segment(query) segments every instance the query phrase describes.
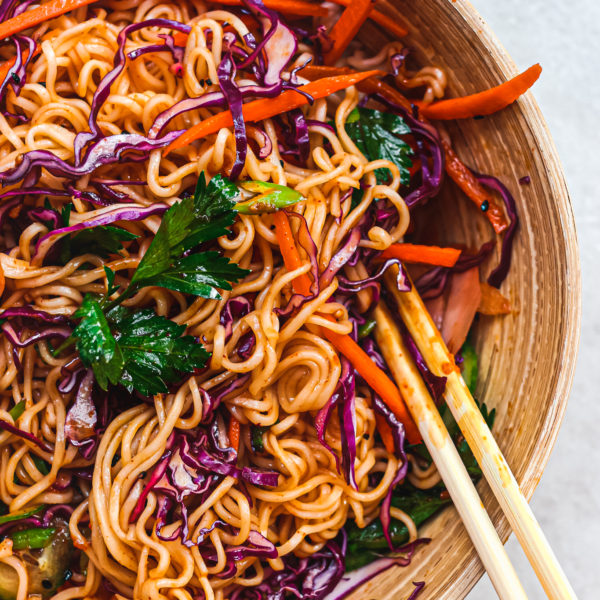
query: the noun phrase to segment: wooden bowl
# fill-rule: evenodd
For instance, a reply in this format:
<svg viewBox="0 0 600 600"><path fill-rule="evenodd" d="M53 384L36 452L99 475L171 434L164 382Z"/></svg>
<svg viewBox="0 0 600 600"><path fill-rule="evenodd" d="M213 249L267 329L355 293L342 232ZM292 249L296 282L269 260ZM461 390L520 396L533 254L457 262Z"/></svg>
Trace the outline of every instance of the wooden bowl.
<svg viewBox="0 0 600 600"><path fill-rule="evenodd" d="M481 172L497 175L515 195L521 221L513 256L513 267L501 290L510 297L514 310L512 314L501 318L482 317L477 325L476 342L480 357L478 397L498 410L493 431L525 495L530 498L540 478L557 435L566 406L574 370L580 323L580 271L575 227L570 202L556 151L538 107L530 92L511 107L484 120L464 120L446 125L458 154L469 165ZM404 17L410 31L406 44L413 49L421 65L435 64L445 68L449 76L449 96L469 94L500 83L518 72L512 60L472 6L466 1L431 0L388 0ZM421 529L421 535L433 538L430 544L421 548L408 568L394 567L366 584L351 596L354 600L407 599L413 589L412 581L426 580L426 587L419 599L463 599L484 571L456 511L450 507ZM444 222L450 221L442 234L444 241L480 244L493 236L486 222L457 188L448 185L444 202ZM503 541L509 537L509 527L485 481L477 486ZM383 33L372 27L362 33L365 44L381 49ZM530 175L530 185L519 185L519 178ZM426 209L433 212L441 207L433 203Z"/></svg>

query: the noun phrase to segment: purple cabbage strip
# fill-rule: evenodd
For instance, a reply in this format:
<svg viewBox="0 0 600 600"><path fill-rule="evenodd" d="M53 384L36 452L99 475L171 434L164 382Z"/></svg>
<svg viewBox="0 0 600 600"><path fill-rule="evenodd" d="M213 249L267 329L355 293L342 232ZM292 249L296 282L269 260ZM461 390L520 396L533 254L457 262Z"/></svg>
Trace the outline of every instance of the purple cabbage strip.
<svg viewBox="0 0 600 600"><path fill-rule="evenodd" d="M40 255L45 256L52 245L62 236L81 230L110 224L119 221L138 221L143 220L153 215L161 215L169 208L167 204L157 203L148 207L134 206L115 206L115 208L91 219L74 225L65 227L51 231L39 239L36 245L35 251L31 261L34 264L39 261Z"/></svg>
<svg viewBox="0 0 600 600"><path fill-rule="evenodd" d="M131 24L123 28L119 33L117 39L118 49L113 62L113 68L100 82L93 97L89 119L89 131L77 133L74 144L75 165L79 166L82 162L83 151L88 143L96 142L104 136L97 123L97 118L100 110L109 95L112 84L117 80L124 68L126 63L125 46L127 36L134 31L148 27L162 27L176 30L188 34L191 30L191 26L175 21L162 18L154 18Z"/></svg>
<svg viewBox="0 0 600 600"><path fill-rule="evenodd" d="M224 384L209 392L199 387L203 400L203 412L202 423L206 424L212 421L215 411L221 403L223 399L232 392L245 386L250 377L250 373L237 376L231 379Z"/></svg>
<svg viewBox="0 0 600 600"><path fill-rule="evenodd" d="M38 517L32 516L31 517L27 517L13 521L10 521L1 525L0 526L0 539L3 539L14 527L18 526L23 527L23 526L32 527L42 527L42 521Z"/></svg>
<svg viewBox="0 0 600 600"><path fill-rule="evenodd" d="M238 179L241 174L244 167L247 153L248 145L245 122L242 111L242 102L243 98L239 88L235 82L236 71L236 66L231 52L226 52L217 68L217 73L220 87L233 118L234 134L236 145L236 151L235 160L231 170L230 177L233 180Z"/></svg>
<svg viewBox="0 0 600 600"><path fill-rule="evenodd" d="M252 307L250 301L243 296L238 296L228 300L222 310L220 317L220 324L224 326L225 330L225 342L228 341L232 334L234 321L240 319L245 316L250 312Z"/></svg>
<svg viewBox="0 0 600 600"><path fill-rule="evenodd" d="M373 400L373 406L375 411L383 417L389 426L393 436L395 452L395 456L399 459L400 465L390 485L380 508L380 518L382 525L385 538L391 551L397 551L392 541L389 529L391 522L391 516L390 511L393 491L396 485L402 481L406 476L408 468L408 462L405 451L405 431L404 426L381 399L381 398L374 393Z"/></svg>
<svg viewBox="0 0 600 600"><path fill-rule="evenodd" d="M57 229L61 221L60 216L57 211L47 208L37 208L28 211L28 216L34 221L45 223L50 223L52 228Z"/></svg>
<svg viewBox="0 0 600 600"><path fill-rule="evenodd" d="M336 586L341 579L345 571L346 538L342 530L342 542L341 547L336 541L330 541L319 551L308 557L298 558L291 554L282 557L284 568L280 571L267 571L265 577L261 583L253 588L239 586L232 590L229 596L230 600L257 600L261 599L276 600L284 600L291 597L307 600L323 600Z"/></svg>
<svg viewBox="0 0 600 600"><path fill-rule="evenodd" d="M397 286L399 291L410 291L411 287L410 281L403 264L399 259L390 258L386 260L379 268L374 275L361 280L354 281L342 276L338 276L339 285L338 290L341 292L355 293L370 287L374 289L374 303L378 303L380 289L379 280L387 270L390 267L395 264L398 265Z"/></svg>
<svg viewBox="0 0 600 600"><path fill-rule="evenodd" d="M328 286L341 268L350 260L358 248L358 243L360 242L361 232L359 227L355 227L350 232L343 245L332 257L327 266L319 278L319 285L323 288Z"/></svg>
<svg viewBox="0 0 600 600"><path fill-rule="evenodd" d="M434 299L444 293L450 274L454 272L460 273L479 265L484 261L493 250L496 243L492 240L483 244L476 254L472 255L462 252L455 266L451 268L441 267L436 267L428 271L422 275L414 282L415 286L423 299Z"/></svg>
<svg viewBox="0 0 600 600"><path fill-rule="evenodd" d="M30 306L24 306L20 307L11 307L4 310L0 314L0 319L18 317L34 319L39 319L47 323L64 324L69 323L69 319L64 315L60 314L53 314L40 310L34 308Z"/></svg>
<svg viewBox="0 0 600 600"><path fill-rule="evenodd" d="M125 152L130 162L138 162L146 159L149 152L167 146L180 135L183 131L174 131L166 134L161 139L151 139L139 134L119 134L105 137L90 147L83 160L73 166L47 150L34 150L19 156L20 162L13 168L0 173L0 183L6 185L18 182L22 180L25 187L33 185L38 181L42 167L53 175L70 179L77 179L92 172L98 167L120 162Z"/></svg>
<svg viewBox="0 0 600 600"><path fill-rule="evenodd" d="M327 600L343 600L353 592L378 575L394 566L408 566L410 563L415 552L419 545L429 543L430 538L421 538L399 549L399 551L405 553L405 556L397 557L383 557L365 566L358 571L360 576L347 584L343 579L333 592L332 595L327 597ZM423 589L424 583L419 589ZM413 585L421 585L416 583Z"/></svg>
<svg viewBox="0 0 600 600"><path fill-rule="evenodd" d="M242 69L254 64L255 70L265 86L282 86L281 74L297 50L297 40L292 30L283 23L278 13L266 8L261 0L243 0L246 6L261 22L263 26L263 38L248 57L239 67ZM263 52L266 58L266 64L262 58Z"/></svg>
<svg viewBox="0 0 600 600"><path fill-rule="evenodd" d="M353 368L348 360L343 357L341 359L342 371L338 383L334 392L323 408L319 410L315 418L315 425L319 442L332 453L335 459L338 472L340 468L340 462L337 455L325 440L325 433L334 408L337 408L339 421L342 460L341 465L346 482L352 487L357 488L355 476L356 444L355 399L355 376Z"/></svg>
<svg viewBox="0 0 600 600"><path fill-rule="evenodd" d="M12 434L27 440L33 443L37 446L43 451L50 453L53 453L53 448L44 441L30 433L22 430L11 424L5 421L0 419L0 428L11 433Z"/></svg>
<svg viewBox="0 0 600 600"><path fill-rule="evenodd" d="M53 505L46 509L42 521L42 527L48 527L53 519L54 519L57 513L64 513L67 517L66 521L68 521L73 511L73 507L67 504L60 504L56 505Z"/></svg>
<svg viewBox="0 0 600 600"><path fill-rule="evenodd" d="M419 582L412 582L415 587L415 588L407 600L416 600L417 598L421 593L425 587L425 583L426 582L423 581Z"/></svg>
<svg viewBox="0 0 600 600"><path fill-rule="evenodd" d="M500 261L498 265L492 272L488 278L488 284L498 289L506 277L510 268L512 256L512 248L519 221L516 203L513 196L502 182L498 179L490 175L485 175L473 172L478 181L484 186L497 192L502 197L510 223L503 236Z"/></svg>
<svg viewBox="0 0 600 600"><path fill-rule="evenodd" d="M4 22L13 16L13 12L15 7L14 5L19 1L17 0L3 0L0 3L0 22Z"/></svg>
<svg viewBox="0 0 600 600"><path fill-rule="evenodd" d="M78 448L80 453L84 458L89 459L95 452L98 442L98 438L96 428L98 421L98 415L93 398L94 376L92 369L88 369L80 384L74 401L67 413L64 428L66 439L74 446Z"/></svg>

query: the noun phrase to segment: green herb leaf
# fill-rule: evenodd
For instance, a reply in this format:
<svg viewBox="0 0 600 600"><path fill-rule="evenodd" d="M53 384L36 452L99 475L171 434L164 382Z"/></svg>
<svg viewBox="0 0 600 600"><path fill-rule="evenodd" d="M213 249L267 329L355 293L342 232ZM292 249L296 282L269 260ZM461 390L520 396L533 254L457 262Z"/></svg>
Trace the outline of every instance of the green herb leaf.
<svg viewBox="0 0 600 600"><path fill-rule="evenodd" d="M230 282L239 280L248 272L215 251L190 255L175 261L167 270L158 275L144 279L142 284L157 286L210 299L221 299L217 288L228 290L232 289Z"/></svg>
<svg viewBox="0 0 600 600"><path fill-rule="evenodd" d="M346 557L346 567L348 571L356 569L369 563L378 558L381 552L388 548L383 532L383 528L380 519L376 519L364 528L360 528L351 520L345 527L348 537L348 549ZM442 488L438 487L427 490L419 490L407 483L395 489L392 499L392 505L408 513L418 527L421 524L439 510L451 502L446 496L441 496ZM399 546L407 542L409 538L408 530L402 521L392 519L390 526L390 534L394 545Z"/></svg>
<svg viewBox="0 0 600 600"><path fill-rule="evenodd" d="M346 132L369 161L383 159L391 161L399 168L402 184L407 186L410 182L410 174L409 170L412 166L411 156L413 151L409 144L401 137L411 133L410 129L401 117L392 113L382 112L357 106L346 121ZM389 177L389 171L385 169L379 169L375 171L378 183L386 182Z"/></svg>
<svg viewBox="0 0 600 600"><path fill-rule="evenodd" d="M61 218L63 226L65 227L69 226L70 222L70 217L73 206L72 204L68 204L64 206L63 206L61 210Z"/></svg>
<svg viewBox="0 0 600 600"><path fill-rule="evenodd" d="M103 266L107 279L107 292L106 296L108 297L118 290L119 286L114 286L114 281L116 274L113 270L106 266Z"/></svg>
<svg viewBox="0 0 600 600"><path fill-rule="evenodd" d="M209 355L200 343L192 336L183 336L186 326L178 325L165 317L157 316L150 308L129 315L116 323L115 337L122 352L124 366L119 382L130 391L135 389L147 396L168 391L168 384L177 381L184 374L204 366Z"/></svg>
<svg viewBox="0 0 600 600"><path fill-rule="evenodd" d="M74 329L72 337L76 342L76 346L83 364L87 367L92 367L97 381L105 391L108 387L108 382L115 384L119 381L124 365L123 355L110 329L109 325L99 302L87 294L74 316L81 319L80 323Z"/></svg>
<svg viewBox="0 0 600 600"><path fill-rule="evenodd" d="M263 436L269 429L269 427L261 426L257 426L253 425L251 428L251 447L254 452L264 452L264 447Z"/></svg>
<svg viewBox="0 0 600 600"><path fill-rule="evenodd" d="M471 394L475 394L478 376L478 358L474 347L471 342L467 339L460 350L460 354L463 358L463 362L461 366L462 376L469 389Z"/></svg>
<svg viewBox="0 0 600 600"><path fill-rule="evenodd" d="M226 234L235 217L234 204L240 192L235 185L217 174L207 186L203 173L200 175L193 199L186 198L171 207L165 214L153 241L138 266L131 281L130 288L146 285L163 285L155 283L159 276L178 268L174 263L184 261L181 256L185 251L190 250L202 243L209 241ZM235 281L247 273L237 267ZM207 296L206 287L202 287L204 297L219 297L218 292L212 291L218 295ZM222 287L219 283L211 287Z"/></svg>
<svg viewBox="0 0 600 600"><path fill-rule="evenodd" d="M108 225L86 229L76 233L70 238L70 252L71 256L78 256L85 253L91 253L103 257L120 252L123 248L122 242L136 239L138 236L124 229Z"/></svg>

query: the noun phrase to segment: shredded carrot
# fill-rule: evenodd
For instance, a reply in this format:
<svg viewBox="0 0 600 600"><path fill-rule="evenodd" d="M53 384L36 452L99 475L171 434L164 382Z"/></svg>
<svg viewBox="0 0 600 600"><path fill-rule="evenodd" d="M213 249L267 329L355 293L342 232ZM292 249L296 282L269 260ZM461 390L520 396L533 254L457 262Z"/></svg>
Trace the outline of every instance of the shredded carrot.
<svg viewBox="0 0 600 600"><path fill-rule="evenodd" d="M395 452L395 446L394 441L393 434L390 427L384 417L379 413L375 413L375 418L377 430L381 437L384 445L386 449L389 453L394 454Z"/></svg>
<svg viewBox="0 0 600 600"><path fill-rule="evenodd" d="M509 314L511 311L511 305L509 300L496 288L485 282L480 282L481 297L477 311L481 314L495 316L493 315Z"/></svg>
<svg viewBox="0 0 600 600"><path fill-rule="evenodd" d="M542 71L540 64L535 64L524 72L499 85L484 91L464 97L442 100L421 108L421 114L427 118L434 119L448 120L470 118L485 115L489 115L505 108L515 101L531 87L537 81Z"/></svg>
<svg viewBox="0 0 600 600"><path fill-rule="evenodd" d="M450 247L444 247L421 245L406 243L395 243L384 250L380 256L382 259L395 258L405 262L412 263L426 264L445 267L453 267L456 263L461 254L461 250Z"/></svg>
<svg viewBox="0 0 600 600"><path fill-rule="evenodd" d="M401 106L411 114L412 108L411 103L402 93L378 78L388 75L382 71L378 71L372 76L358 83L357 88L362 92L369 94L379 94L388 100ZM299 75L309 80L314 81L318 78L352 74L357 72L349 67L340 67L313 65L308 65L299 70Z"/></svg>
<svg viewBox="0 0 600 600"><path fill-rule="evenodd" d="M394 36L400 38L406 36L408 33L407 29L405 28L393 18L382 12L376 9L372 9L369 15L369 19L380 25ZM352 0L331 0L336 4L347 7L349 6Z"/></svg>
<svg viewBox="0 0 600 600"><path fill-rule="evenodd" d="M333 40L333 46L324 56L324 62L327 64L333 64L337 62L356 35L372 10L374 4L373 0L351 0L339 19L334 25L328 36Z"/></svg>
<svg viewBox="0 0 600 600"><path fill-rule="evenodd" d="M5 287L5 278L4 271L0 262L0 297L1 297L4 291Z"/></svg>
<svg viewBox="0 0 600 600"><path fill-rule="evenodd" d="M235 417L231 416L230 418L228 430L228 435L230 447L233 448L237 452L239 451L240 437L240 423Z"/></svg>
<svg viewBox="0 0 600 600"><path fill-rule="evenodd" d="M172 35L174 44L177 46L185 47L187 44L189 34L183 32L177 31L175 31Z"/></svg>
<svg viewBox="0 0 600 600"><path fill-rule="evenodd" d="M307 16L328 16L329 12L326 8L312 2L307 2L300 0L264 0L264 5L268 8L285 14L289 14ZM214 2L223 5L244 7L244 3L240 0L214 0Z"/></svg>
<svg viewBox="0 0 600 600"><path fill-rule="evenodd" d="M471 200L483 211L493 227L496 233L501 233L508 227L508 223L501 207L496 202L492 196L485 190L471 171L459 158L447 142L442 139L442 145L445 152L445 170L450 177Z"/></svg>
<svg viewBox="0 0 600 600"><path fill-rule="evenodd" d="M412 445L421 441L420 435L404 403L397 387L350 336L336 333L326 328L322 328L322 333L340 353L346 357L361 376L382 399L399 420L405 425L407 438ZM274 214L275 230L286 269L292 271L300 267L302 262L295 243L287 215L283 210ZM296 293L308 294L311 286L310 279L307 274L303 274L294 279L292 286Z"/></svg>
<svg viewBox="0 0 600 600"><path fill-rule="evenodd" d="M50 0L50 1L35 8L26 11L6 21L0 23L0 40L3 40L10 36L40 24L83 6L90 4L96 0Z"/></svg>
<svg viewBox="0 0 600 600"><path fill-rule="evenodd" d="M246 122L256 122L283 113L308 103L308 99L301 93L295 90L288 90L273 98L266 98L255 100L243 105L243 117ZM194 141L205 137L222 129L233 125L232 113L228 110L212 116L192 127L175 140L163 151L164 156L173 150L187 146ZM336 92L351 86L373 75L377 71L367 71L358 73L320 79L298 88L301 92L305 92L315 99L326 97Z"/></svg>

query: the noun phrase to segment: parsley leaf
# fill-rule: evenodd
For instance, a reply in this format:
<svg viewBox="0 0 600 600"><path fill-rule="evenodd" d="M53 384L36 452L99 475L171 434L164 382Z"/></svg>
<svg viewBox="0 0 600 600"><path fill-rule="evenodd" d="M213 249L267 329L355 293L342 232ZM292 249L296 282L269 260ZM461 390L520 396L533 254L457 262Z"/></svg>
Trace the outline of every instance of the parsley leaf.
<svg viewBox="0 0 600 600"><path fill-rule="evenodd" d="M124 362L123 356L120 348L111 332L108 322L99 302L88 294L74 315L77 318L81 318L80 322L75 328L72 335L76 342L76 346L83 364L87 367L91 367L99 384L105 391L108 387L108 383L117 384L123 370Z"/></svg>
<svg viewBox="0 0 600 600"><path fill-rule="evenodd" d="M203 366L210 355L193 336L183 335L186 326L177 324L167 318L156 315L152 309L147 309L129 314L115 324L115 338L124 358L124 366L119 382L130 391L136 390L147 396L168 392L168 384L177 381L184 374Z"/></svg>
<svg viewBox="0 0 600 600"><path fill-rule="evenodd" d="M383 159L393 162L400 170L401 183L407 186L410 182L410 174L409 170L412 165L411 155L413 151L410 145L401 137L410 134L411 130L401 117L392 113L382 112L357 106L347 118L346 127L347 133L367 159L371 161ZM378 184L388 181L389 170L381 168L375 171Z"/></svg>
<svg viewBox="0 0 600 600"><path fill-rule="evenodd" d="M217 252L208 251L202 253L194 254L184 257L176 261L162 273L142 280L144 285L152 285L211 299L220 299L221 297L216 288L232 290L230 281L235 281L241 278L246 272L235 263L230 262L227 258L222 256Z"/></svg>
<svg viewBox="0 0 600 600"><path fill-rule="evenodd" d="M136 239L138 236L124 229L108 225L104 225L82 230L73 235L70 241L70 251L73 256L77 256L86 253L90 253L105 257L111 254L115 254L123 249L122 241L128 241Z"/></svg>
<svg viewBox="0 0 600 600"><path fill-rule="evenodd" d="M186 198L171 207L164 215L160 226L150 246L136 269L127 294L130 295L135 288L148 285L155 285L208 298L221 298L216 288L231 289L229 281L236 281L248 273L235 265L229 265L228 259L221 257L216 261L216 253L209 253L209 258L199 258L200 255L191 255L181 258L183 253L194 248L200 244L226 234L235 217L234 207L239 191L235 185L217 174L207 186L203 173L200 175L193 199ZM196 267L198 272L194 273Z"/></svg>

